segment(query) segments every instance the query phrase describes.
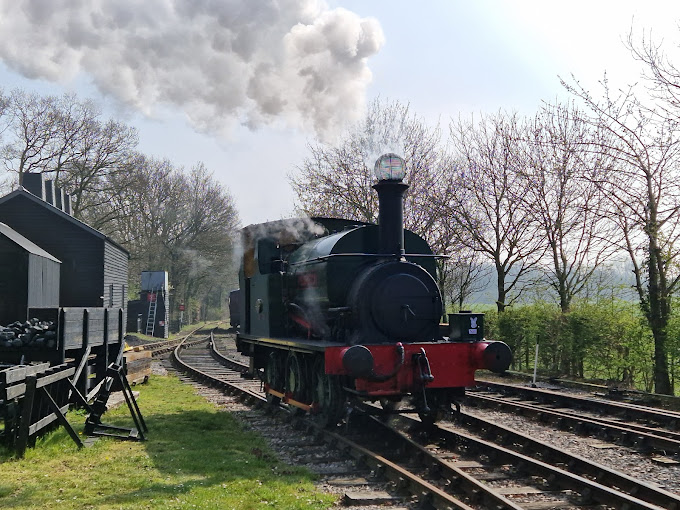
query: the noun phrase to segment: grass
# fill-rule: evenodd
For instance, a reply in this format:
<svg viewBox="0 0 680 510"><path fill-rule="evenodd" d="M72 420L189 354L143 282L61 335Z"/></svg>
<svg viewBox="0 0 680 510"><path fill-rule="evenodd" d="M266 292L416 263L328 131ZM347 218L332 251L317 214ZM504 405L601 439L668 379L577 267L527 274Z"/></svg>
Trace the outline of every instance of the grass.
<svg viewBox="0 0 680 510"><path fill-rule="evenodd" d="M0 451L0 509L56 508L60 509L187 509L260 509L264 508L307 509L327 508L335 502L335 497L317 491L313 486L314 475L304 469L285 465L278 460L259 436L245 430L231 414L219 410L173 376L153 376L146 385L134 387L140 391L139 404L149 429L147 442L133 442L102 439L90 447L79 450L62 428L39 440L37 446L28 450L24 459L15 459L6 451ZM133 425L127 407L123 406L104 415L103 422L126 426ZM71 411L69 420L80 434L85 420L85 414Z"/></svg>

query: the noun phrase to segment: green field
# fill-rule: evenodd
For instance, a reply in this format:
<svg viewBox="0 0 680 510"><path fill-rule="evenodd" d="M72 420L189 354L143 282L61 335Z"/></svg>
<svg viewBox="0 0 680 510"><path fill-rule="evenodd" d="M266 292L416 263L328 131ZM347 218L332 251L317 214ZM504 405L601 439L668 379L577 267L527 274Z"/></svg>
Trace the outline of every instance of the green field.
<svg viewBox="0 0 680 510"><path fill-rule="evenodd" d="M24 459L15 459L6 451L0 450L0 509L56 508L61 509L154 509L158 508L241 509L276 508L299 509L327 508L335 502L334 497L316 490L313 484L314 475L304 469L288 466L280 462L257 435L243 430L241 425L231 414L221 411L195 394L191 387L181 383L175 376L153 376L147 384L134 388L140 391L139 404L149 429L147 442L133 442L102 439L90 447L79 450L62 428L41 439L35 447L28 450ZM123 406L104 415L103 422L127 426L133 425L127 407ZM69 420L80 434L85 420L85 414L70 412Z"/></svg>

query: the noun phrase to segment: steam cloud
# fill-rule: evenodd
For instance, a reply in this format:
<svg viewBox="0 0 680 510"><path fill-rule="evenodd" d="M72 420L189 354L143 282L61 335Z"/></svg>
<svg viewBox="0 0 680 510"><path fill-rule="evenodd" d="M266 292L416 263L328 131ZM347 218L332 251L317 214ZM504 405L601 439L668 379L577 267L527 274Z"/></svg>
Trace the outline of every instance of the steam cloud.
<svg viewBox="0 0 680 510"><path fill-rule="evenodd" d="M331 134L348 121L355 121L362 112L365 89L372 77L366 59L376 53L385 40L376 19L364 18L342 8L331 10L320 0L116 0L17 0L0 4L0 58L11 68L27 77L59 81L69 80L82 72L90 76L100 91L151 116L159 106L174 105L182 110L196 129L210 133L228 132L237 121L251 128L276 122L313 129L321 136Z"/></svg>
<svg viewBox="0 0 680 510"><path fill-rule="evenodd" d="M311 218L302 217L300 218L290 218L259 224L248 225L244 230L245 236L238 236L234 244L232 253L234 268L237 272L245 251L254 249L254 244L255 240L265 238L271 238L281 245L298 244L306 242L316 237L322 236L326 233L324 228L320 225L314 222Z"/></svg>

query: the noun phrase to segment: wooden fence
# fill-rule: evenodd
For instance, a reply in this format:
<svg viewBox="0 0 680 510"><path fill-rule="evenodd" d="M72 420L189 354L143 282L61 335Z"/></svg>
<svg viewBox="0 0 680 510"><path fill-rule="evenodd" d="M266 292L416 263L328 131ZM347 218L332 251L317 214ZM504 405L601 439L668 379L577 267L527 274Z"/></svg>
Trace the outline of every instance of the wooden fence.
<svg viewBox="0 0 680 510"><path fill-rule="evenodd" d="M97 308L34 308L29 310L29 317L57 324L57 341L50 347L45 346L20 348L6 347L0 348L0 441L22 457L28 445L32 444L39 435L60 424L65 426L76 443L82 444L69 425L64 416L72 403L86 404L104 387L110 365L121 365L124 345L125 310L119 309Z"/></svg>

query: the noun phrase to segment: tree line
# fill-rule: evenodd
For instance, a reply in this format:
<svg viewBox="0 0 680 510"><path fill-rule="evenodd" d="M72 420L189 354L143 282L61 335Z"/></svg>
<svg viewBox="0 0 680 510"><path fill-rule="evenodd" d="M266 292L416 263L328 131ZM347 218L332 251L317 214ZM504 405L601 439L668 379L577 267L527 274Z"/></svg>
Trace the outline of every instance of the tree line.
<svg viewBox="0 0 680 510"><path fill-rule="evenodd" d="M135 299L140 289L140 273L144 270L168 270L171 287L171 306L184 303L188 318L219 318L229 290L235 285L235 273L231 255L239 218L234 202L227 188L218 182L200 161L188 170L167 160L146 156L138 150L138 135L136 129L116 120L106 119L94 102L69 94L60 96L32 94L17 89L7 93L0 90L0 157L3 163L2 188L6 193L21 183L26 172L42 173L71 195L74 217L103 232L128 250L131 255L129 267L129 298Z"/></svg>
<svg viewBox="0 0 680 510"><path fill-rule="evenodd" d="M377 99L371 104L363 121L346 132L338 143L310 143L308 157L289 177L301 210L310 215L340 216L375 222L377 215L377 199L371 191L373 161L383 152L397 152L407 160L409 188L405 203L405 226L424 237L436 252L450 257L439 262L439 282L451 309L463 309L483 273L492 273L496 303L492 330L516 348L516 366L527 368L528 343L544 340L546 363L554 372L584 375L584 361L597 368L594 334L602 333L593 322L594 331L586 335L574 312L575 303L581 311L585 303L601 303L602 291L612 291L599 279L611 267L624 264L630 268L638 318L644 326L638 340L647 344L652 367L649 384L657 393L672 394L679 356L673 301L679 284L680 186L680 73L650 39L634 46L631 36L627 41L633 57L646 64L645 88L613 89L605 77L596 96L574 79L562 81L571 98L565 102L546 102L533 117L502 111L452 119L447 126L429 124L402 102ZM546 320L521 316L519 303L536 302L536 295L555 304L544 311ZM634 369L624 363L631 352L630 338L619 338L617 377L629 380ZM535 332L522 327L522 320L541 325ZM624 302L630 294L624 288L618 295Z"/></svg>

